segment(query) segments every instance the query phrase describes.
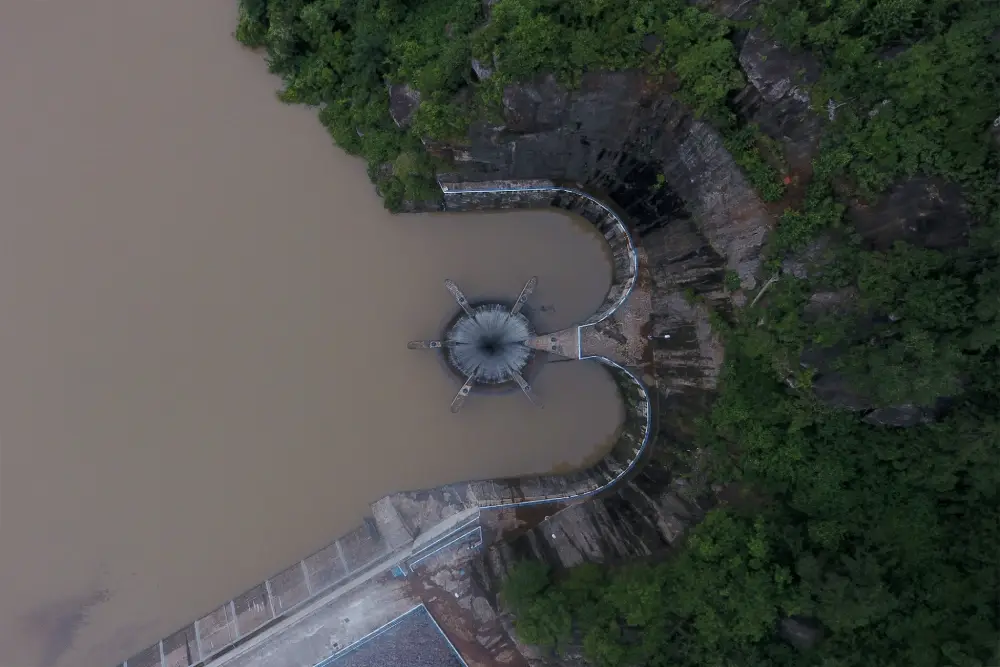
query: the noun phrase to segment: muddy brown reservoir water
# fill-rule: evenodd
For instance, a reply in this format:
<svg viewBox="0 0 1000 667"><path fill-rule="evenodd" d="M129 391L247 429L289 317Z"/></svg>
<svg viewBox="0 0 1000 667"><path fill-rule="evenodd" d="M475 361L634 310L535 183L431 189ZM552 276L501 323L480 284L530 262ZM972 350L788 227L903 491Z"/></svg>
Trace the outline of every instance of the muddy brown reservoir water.
<svg viewBox="0 0 1000 667"><path fill-rule="evenodd" d="M392 217L382 209L359 162L334 148L311 110L279 105L263 60L234 43L235 0L21 0L0 10L0 421L0 667L109 667L326 543L358 522L370 502L388 492L475 478L577 466L607 444L622 415L618 397L603 370L588 363L548 364L535 383L547 409L538 412L521 396L472 397L458 417L447 409L459 385L430 353L409 352L407 340L434 337L456 308L441 282L452 277L470 297L513 297L531 274L541 279L531 304L556 308L535 314L540 329L563 327L589 315L605 295L610 271L600 240L584 226L555 212Z"/></svg>

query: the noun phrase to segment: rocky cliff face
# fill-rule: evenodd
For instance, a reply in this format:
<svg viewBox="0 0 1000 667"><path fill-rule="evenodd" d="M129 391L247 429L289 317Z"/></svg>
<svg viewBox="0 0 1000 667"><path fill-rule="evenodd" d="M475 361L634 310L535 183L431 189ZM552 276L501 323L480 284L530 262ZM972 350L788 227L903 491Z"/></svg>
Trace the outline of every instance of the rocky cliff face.
<svg viewBox="0 0 1000 667"><path fill-rule="evenodd" d="M784 158L792 172L802 177L811 173L811 160L817 148L823 118L809 110L810 101L806 87L818 80L820 72L819 64L809 54L793 54L770 39L761 28L755 28L741 38L739 61L750 83L734 100L742 116L759 127L763 133L782 144L784 151Z"/></svg>
<svg viewBox="0 0 1000 667"><path fill-rule="evenodd" d="M579 91L567 92L549 75L528 84L508 87L504 97L505 123L500 126L479 125L473 128L468 145L431 147L454 161L456 171L465 178L485 180L547 178L578 183L589 190L604 194L627 213L641 237L676 222L694 220L693 230L706 250L714 253L717 266L731 268L752 284L763 239L772 220L726 151L717 132L698 120L663 85L638 72L585 74Z"/></svg>
<svg viewBox="0 0 1000 667"><path fill-rule="evenodd" d="M554 507L521 516L523 526L535 526L515 538L494 544L476 573L487 596L496 594L510 564L522 557L540 558L560 568L588 561L612 561L651 555L669 548L716 500L711 490L692 465L694 421L710 407L723 359L722 345L709 326L708 308L728 309L741 303L741 297L722 288L727 273L737 274L744 289L759 285L761 249L774 220L723 146L722 137L672 96L670 88L637 72L588 74L577 91L567 91L546 75L529 84L508 88L504 98L505 122L501 125L477 125L464 145L429 145L430 149L454 163L448 180L548 179L575 183L614 204L627 218L643 256L641 280L651 295L651 312L643 332L651 336L643 357L642 378L656 393L656 433L651 459L627 483L605 497L564 508ZM537 664L547 664L548 658L523 646L523 651Z"/></svg>

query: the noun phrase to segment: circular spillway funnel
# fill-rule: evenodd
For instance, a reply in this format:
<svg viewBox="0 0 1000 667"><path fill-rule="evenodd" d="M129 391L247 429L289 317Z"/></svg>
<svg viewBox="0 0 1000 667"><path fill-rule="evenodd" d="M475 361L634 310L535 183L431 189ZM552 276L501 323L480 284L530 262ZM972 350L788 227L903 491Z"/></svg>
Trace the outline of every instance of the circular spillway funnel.
<svg viewBox="0 0 1000 667"><path fill-rule="evenodd" d="M509 382L521 372L532 358L533 350L522 343L535 335L527 318L520 313L512 313L509 306L497 303L487 303L471 307L469 313L462 313L445 334L445 346L449 363L457 373L464 377L474 377L478 383L497 385Z"/></svg>

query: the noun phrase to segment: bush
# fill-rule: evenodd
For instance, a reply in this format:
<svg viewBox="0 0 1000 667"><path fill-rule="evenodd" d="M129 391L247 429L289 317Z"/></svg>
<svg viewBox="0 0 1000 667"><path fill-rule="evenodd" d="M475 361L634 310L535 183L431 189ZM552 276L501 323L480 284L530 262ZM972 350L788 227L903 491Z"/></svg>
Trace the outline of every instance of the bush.
<svg viewBox="0 0 1000 667"><path fill-rule="evenodd" d="M753 126L747 126L742 129L726 133L724 139L725 146L764 201L772 202L779 200L784 196L785 188L780 171L765 160L762 154L762 147L767 150L771 159L776 160L781 156L776 148Z"/></svg>

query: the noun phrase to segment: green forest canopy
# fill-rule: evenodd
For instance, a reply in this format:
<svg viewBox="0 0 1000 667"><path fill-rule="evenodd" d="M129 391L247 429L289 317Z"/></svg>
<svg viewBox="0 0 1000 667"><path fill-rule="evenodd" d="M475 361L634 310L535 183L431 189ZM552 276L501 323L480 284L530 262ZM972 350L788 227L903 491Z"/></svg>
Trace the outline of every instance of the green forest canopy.
<svg viewBox="0 0 1000 667"><path fill-rule="evenodd" d="M237 37L246 45L266 47L271 70L283 78L281 100L318 106L321 121L341 148L363 157L388 206L437 197L433 162L420 138L462 138L471 122L496 115L504 86L549 71L570 87L588 70L638 68L675 77L680 98L721 131L731 152L765 200L784 197L777 169L757 150L767 142L728 105L733 93L745 86L732 39L753 22L791 49L807 49L819 59L824 73L810 91L818 114L832 101L836 118L827 124L804 199L783 214L769 244L770 268L777 271L783 257L824 234L833 241L825 269L805 281L783 276L759 304L720 323L729 349L720 394L698 440L711 453L714 475L752 490L755 509L720 508L690 532L683 548L663 562L610 569L587 566L555 574L532 562L516 568L503 597L516 612L518 632L527 640L559 649L577 641L595 665L872 667L993 666L999 664L1000 526L1000 160L989 127L1000 114L1000 3L979 0L761 0L752 21L737 24L680 0L498 0L486 25L482 0L242 0ZM959 184L976 221L967 244L944 252L900 245L883 253L865 248L844 222L845 197L875 198L895 181L919 174ZM836 346L838 369L876 405L929 404L947 396L947 409L937 422L907 429L875 426L819 403L810 390L812 371L799 363L804 349ZM802 654L776 636L780 618L813 618L825 636L815 649ZM387 113L389 83L407 83L423 98L410 128L398 128ZM837 317L808 317L804 305L816 290L846 291L857 296ZM480 82L470 66L473 57L494 71ZM645 36L659 36L661 47L653 54L642 49Z"/></svg>

